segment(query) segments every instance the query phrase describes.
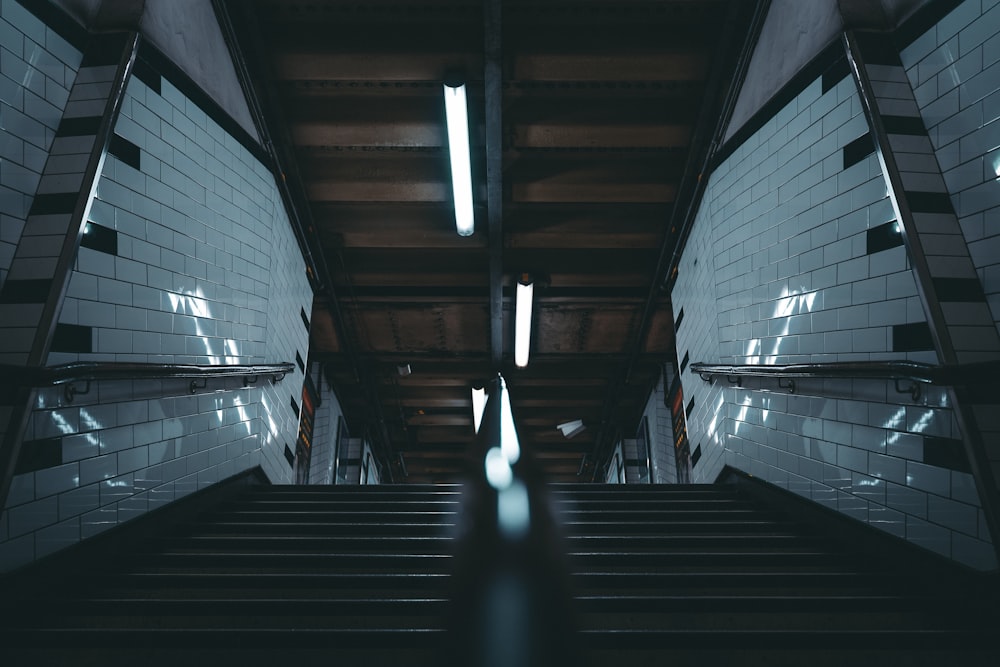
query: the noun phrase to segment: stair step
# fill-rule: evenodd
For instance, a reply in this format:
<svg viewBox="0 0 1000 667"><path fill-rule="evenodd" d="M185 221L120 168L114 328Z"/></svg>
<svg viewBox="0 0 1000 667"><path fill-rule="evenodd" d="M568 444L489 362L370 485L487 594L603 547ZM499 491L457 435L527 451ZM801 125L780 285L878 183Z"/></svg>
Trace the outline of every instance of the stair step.
<svg viewBox="0 0 1000 667"><path fill-rule="evenodd" d="M774 649L782 651L799 649L814 652L821 649L843 650L847 647L854 649L892 651L894 655L915 650L965 649L984 646L987 641L976 631L928 629L842 630L835 629L789 630L757 629L743 630L719 629L661 629L582 630L579 634L581 643L588 648L613 648L631 650L640 650L646 648L674 650L680 648L726 647L739 650Z"/></svg>
<svg viewBox="0 0 1000 667"><path fill-rule="evenodd" d="M395 489L389 490L373 486L371 487L318 487L314 488L302 487L278 487L274 489L249 491L240 496L240 500L249 500L332 501L336 502L351 501L412 502L457 501L461 499L462 490L424 491L406 491Z"/></svg>
<svg viewBox="0 0 1000 667"><path fill-rule="evenodd" d="M442 536L356 536L334 535L319 536L283 535L209 534L187 535L180 543L174 538L160 540L160 544L174 548L203 549L223 549L248 552L282 549L300 553L321 552L356 553L361 552L432 554L450 553L454 546L454 538Z"/></svg>
<svg viewBox="0 0 1000 667"><path fill-rule="evenodd" d="M254 511L299 510L303 509L328 511L337 510L391 511L396 512L420 511L425 512L450 511L458 511L462 505L459 499L443 500L408 500L402 501L348 498L344 499L274 499L262 497L255 499L244 499L221 504L218 510L227 511L238 508Z"/></svg>
<svg viewBox="0 0 1000 667"><path fill-rule="evenodd" d="M597 519L566 521L561 524L566 533L579 535L586 534L616 535L629 534L636 535L647 534L706 533L753 534L763 531L783 531L792 532L793 526L788 522L766 519L727 520L723 519L710 522L695 520L652 520L637 522L605 521Z"/></svg>
<svg viewBox="0 0 1000 667"><path fill-rule="evenodd" d="M799 595L810 596L836 588L845 593L870 593L884 589L888 584L884 578L873 573L862 573L836 570L759 572L755 571L729 571L717 569L700 569L702 570L664 572L660 571L604 572L593 571L573 573L572 578L578 592L594 594L599 591L614 593L639 590L647 592L656 591L691 594L715 591L717 595L727 591L754 591L759 594L781 591L786 595Z"/></svg>
<svg viewBox="0 0 1000 667"><path fill-rule="evenodd" d="M653 498L644 500L640 498L631 498L623 500L603 499L585 499L562 497L555 497L550 500L556 512L560 512L566 509L589 510L625 510L648 511L669 511L691 509L705 510L746 509L755 509L760 512L760 508L742 498L667 499Z"/></svg>
<svg viewBox="0 0 1000 667"><path fill-rule="evenodd" d="M412 573L338 573L334 572L250 573L187 571L178 573L154 572L135 572L107 575L100 585L110 589L126 586L149 589L182 589L203 590L210 587L219 590L238 588L247 591L277 589L353 590L376 589L392 591L405 590L440 590L448 587L450 579L449 574L420 572Z"/></svg>
<svg viewBox="0 0 1000 667"><path fill-rule="evenodd" d="M565 539L572 549L627 549L635 551L671 548L690 548L747 549L753 547L768 549L787 546L805 548L823 542L817 538L803 537L787 531L766 531L746 533L739 533L689 532L678 532L668 535L605 535L600 534L584 535L567 535Z"/></svg>
<svg viewBox="0 0 1000 667"><path fill-rule="evenodd" d="M444 631L453 612L448 598L457 584L452 577L464 488L460 485L369 487L253 487L144 542L134 551L109 554L104 565L82 576L68 569L51 571L0 604L0 614L12 618L0 631L6 664L106 664L111 649L115 664L139 662L145 667L191 662L326 665L333 658L350 665L439 665L452 637ZM622 664L710 665L723 663L839 667L844 664L985 664L995 601L960 588L930 591L929 583L897 570L883 571L838 543L743 494L736 486L611 486L550 484L545 490L561 530L578 633L576 640L589 665Z"/></svg>
<svg viewBox="0 0 1000 667"><path fill-rule="evenodd" d="M446 536L453 531L455 523L404 523L400 522L368 523L348 523L340 524L305 522L251 521L218 521L202 525L189 525L188 528L201 534L219 534L305 536L328 535L363 537L421 537Z"/></svg>
<svg viewBox="0 0 1000 667"><path fill-rule="evenodd" d="M684 500L717 500L742 498L735 489L731 491L695 490L686 489L682 490L674 490L655 488L640 489L602 490L595 489L587 490L550 490L549 497L555 500L593 500L597 501L608 500L634 501L639 500L661 500L665 502Z"/></svg>
<svg viewBox="0 0 1000 667"><path fill-rule="evenodd" d="M933 596L891 595L878 593L858 594L834 589L811 595L784 595L775 593L755 594L697 595L658 595L646 593L631 595L578 595L575 600L576 608L582 613L640 613L682 612L697 613L715 612L728 613L795 613L820 609L830 612L854 613L860 610L883 612L905 611L915 609L936 609L950 614L957 600Z"/></svg>
<svg viewBox="0 0 1000 667"><path fill-rule="evenodd" d="M653 551L637 552L615 551L593 552L573 552L569 553L570 561L574 566L611 567L626 569L637 569L645 567L696 567L703 568L724 566L739 568L779 568L797 566L829 567L843 562L843 558L827 552L811 550L795 551L714 551L682 551Z"/></svg>
<svg viewBox="0 0 1000 667"><path fill-rule="evenodd" d="M599 613L579 614L577 627L581 630L647 630L654 631L666 628L675 631L702 631L706 630L743 631L766 631L777 628L787 631L807 631L821 628L826 631L891 631L905 628L912 630L964 630L957 621L921 610L833 611L815 605L797 610L793 613L782 611L773 612L751 611L736 612L724 608L701 612L687 610L647 612Z"/></svg>
<svg viewBox="0 0 1000 667"><path fill-rule="evenodd" d="M227 629L190 627L186 628L135 628L131 629L63 628L0 630L0 645L14 648L51 647L72 647L81 649L106 647L155 649L192 647L197 648L243 649L252 648L273 649L292 646L296 648L321 648L326 651L328 660L343 647L376 649L379 645L394 648L439 648L445 635L445 630L422 628L351 629L331 628L233 628Z"/></svg>
<svg viewBox="0 0 1000 667"><path fill-rule="evenodd" d="M406 524L454 524L457 520L457 511L363 511L359 510L341 511L308 510L304 509L294 511L284 510L254 510L233 510L216 512L205 516L204 520L211 523L218 522L226 523L239 522L271 522L278 521L292 523L366 524L391 525Z"/></svg>
<svg viewBox="0 0 1000 667"><path fill-rule="evenodd" d="M298 553L266 552L262 553L222 552L183 552L170 550L139 557L131 562L137 567L146 570L175 569L179 571L189 568L218 571L223 570L233 571L238 569L307 571L312 572L334 570L365 572L409 571L446 572L451 566L452 556L448 554L319 553Z"/></svg>
<svg viewBox="0 0 1000 667"><path fill-rule="evenodd" d="M199 596L182 597L107 597L91 596L78 598L61 598L51 601L27 601L18 606L28 615L39 613L52 613L53 608L64 614L125 615L155 614L160 616L179 615L205 616L244 615L297 616L308 615L335 616L364 615L387 612L396 616L445 613L448 602L447 597L339 598L275 597L206 599Z"/></svg>

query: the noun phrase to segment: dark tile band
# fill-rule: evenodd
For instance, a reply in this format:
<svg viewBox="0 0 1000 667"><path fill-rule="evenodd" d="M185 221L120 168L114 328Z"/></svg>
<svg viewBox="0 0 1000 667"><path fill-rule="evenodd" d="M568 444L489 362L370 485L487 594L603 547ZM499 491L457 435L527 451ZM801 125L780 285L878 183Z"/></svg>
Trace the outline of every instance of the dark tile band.
<svg viewBox="0 0 1000 667"><path fill-rule="evenodd" d="M929 437L924 436L923 441L923 447L924 451L923 462L930 465L968 473L970 469L968 459L965 453L963 441L957 439Z"/></svg>
<svg viewBox="0 0 1000 667"><path fill-rule="evenodd" d="M858 46L866 65L902 66L899 54L891 38L891 33L881 32L859 31L855 33Z"/></svg>
<svg viewBox="0 0 1000 667"><path fill-rule="evenodd" d="M905 196L911 212L916 213L939 213L954 214L954 210L948 193L930 192L905 191Z"/></svg>
<svg viewBox="0 0 1000 667"><path fill-rule="evenodd" d="M981 302L986 300L979 278L949 278L939 277L932 280L938 300L942 302Z"/></svg>
<svg viewBox="0 0 1000 667"><path fill-rule="evenodd" d="M117 134L113 134L109 143L108 152L119 160L137 170L140 169L141 152L139 147L135 144Z"/></svg>
<svg viewBox="0 0 1000 667"><path fill-rule="evenodd" d="M8 279L0 292L0 303L13 304L32 304L45 303L49 298L53 282L52 279L26 279L22 280Z"/></svg>
<svg viewBox="0 0 1000 667"><path fill-rule="evenodd" d="M118 231L89 221L85 226L84 233L80 242L81 246L112 255L118 255Z"/></svg>
<svg viewBox="0 0 1000 667"><path fill-rule="evenodd" d="M36 195L27 216L42 215L65 214L71 214L74 210L77 204L79 197L79 193L57 193L53 194L42 194Z"/></svg>
<svg viewBox="0 0 1000 667"><path fill-rule="evenodd" d="M893 134L917 136L926 136L927 132L920 117L901 116L891 115L882 115L883 126L888 134Z"/></svg>
<svg viewBox="0 0 1000 667"><path fill-rule="evenodd" d="M48 439L28 440L23 442L15 466L14 474L22 474L53 467L62 464L62 438L49 438Z"/></svg>
<svg viewBox="0 0 1000 667"><path fill-rule="evenodd" d="M926 322L896 325L892 326L892 352L910 352L934 350L934 346L929 326Z"/></svg>
<svg viewBox="0 0 1000 667"><path fill-rule="evenodd" d="M75 353L89 353L93 351L93 328L88 326L59 323L55 328L50 351L56 352Z"/></svg>
<svg viewBox="0 0 1000 667"><path fill-rule="evenodd" d="M75 136L80 136L97 135L102 118L101 116L93 116L91 117L63 118L58 127L56 133L56 137Z"/></svg>
<svg viewBox="0 0 1000 667"><path fill-rule="evenodd" d="M867 230L867 254L871 254L903 245L904 241L897 221L891 221L891 222L876 226Z"/></svg>
<svg viewBox="0 0 1000 667"><path fill-rule="evenodd" d="M848 143L843 149L843 168L846 169L860 162L866 157L875 152L875 146L870 131Z"/></svg>

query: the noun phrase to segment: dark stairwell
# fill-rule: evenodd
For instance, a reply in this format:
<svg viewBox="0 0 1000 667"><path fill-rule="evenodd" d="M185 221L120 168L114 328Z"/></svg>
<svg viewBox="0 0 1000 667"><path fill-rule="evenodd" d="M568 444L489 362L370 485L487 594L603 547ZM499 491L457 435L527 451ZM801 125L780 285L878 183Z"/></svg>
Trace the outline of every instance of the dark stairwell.
<svg viewBox="0 0 1000 667"><path fill-rule="evenodd" d="M349 664L380 665L431 665L449 656L449 598L462 487L453 485L348 487L269 486L251 475L201 495L183 507L152 514L125 530L5 577L1 642L8 665ZM916 664L941 665L997 664L991 636L996 626L994 583L925 558L904 545L902 551L873 552L863 538L832 536L803 503L750 479L734 476L731 484L656 486L557 485L545 489L564 533L578 633L571 639L585 664L766 665ZM481 656L469 656L467 664L490 664Z"/></svg>

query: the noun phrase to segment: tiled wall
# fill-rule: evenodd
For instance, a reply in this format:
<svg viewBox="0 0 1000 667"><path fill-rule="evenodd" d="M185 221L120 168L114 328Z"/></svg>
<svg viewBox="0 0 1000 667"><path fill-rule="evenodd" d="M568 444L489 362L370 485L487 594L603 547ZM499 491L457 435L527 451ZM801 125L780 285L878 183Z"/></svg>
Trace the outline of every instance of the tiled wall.
<svg viewBox="0 0 1000 667"><path fill-rule="evenodd" d="M970 252L989 302L994 321L1000 323L1000 6L993 0L965 0L936 25L901 51L900 55L935 152Z"/></svg>
<svg viewBox="0 0 1000 667"><path fill-rule="evenodd" d="M67 401L61 387L40 390L25 438L20 465L28 471L15 475L0 526L0 568L9 569L96 534L261 463L262 388L244 388L240 379L210 380L207 387L192 396L188 380L94 382L89 393Z"/></svg>
<svg viewBox="0 0 1000 667"><path fill-rule="evenodd" d="M672 423L669 410L664 403L664 378L661 377L649 398L644 413L649 426L650 457L652 468L652 483L677 483L677 478L673 439Z"/></svg>
<svg viewBox="0 0 1000 667"><path fill-rule="evenodd" d="M188 85L181 75L158 72L141 50L103 168L47 364L99 360L205 364L293 362L307 358L312 295L303 260L271 172L255 153L180 89ZM303 373L297 368L277 384L264 377L248 388L239 380L213 380L192 395L188 381L101 382L69 404L59 387L39 392L6 508L0 520L0 567L8 570L258 464L274 483L292 482L292 456L297 436Z"/></svg>
<svg viewBox="0 0 1000 667"><path fill-rule="evenodd" d="M854 83L840 60L777 112L714 170L685 250L673 296L678 355L709 363L781 363L905 359L936 363L925 318L865 120ZM925 392L917 401L897 392L891 383L867 381L799 381L792 395L775 383L745 381L741 389L722 379L709 384L687 369L682 376L691 449L702 453L693 467L693 481L713 481L726 463L876 527L978 568L996 565L955 422L943 391Z"/></svg>
<svg viewBox="0 0 1000 667"><path fill-rule="evenodd" d="M338 423L343 414L338 398L320 372L320 364L314 363L311 369L311 376L320 396L320 404L316 410L314 425L313 442L309 481L313 484L334 484L334 472Z"/></svg>
<svg viewBox="0 0 1000 667"><path fill-rule="evenodd" d="M82 53L14 0L4 0L0 5L0 286L3 285L35 194L57 129L68 101L70 91L82 58Z"/></svg>
<svg viewBox="0 0 1000 667"><path fill-rule="evenodd" d="M265 165L165 77L145 67L128 84L112 147L97 187L88 238L80 248L56 335L64 344L53 343L49 364L83 360L103 360L209 364L293 361L308 355L308 317L312 296L303 261L273 178ZM303 375L298 368L279 385L265 384L262 389L262 466L275 482L287 479L290 472L283 448L294 448Z"/></svg>

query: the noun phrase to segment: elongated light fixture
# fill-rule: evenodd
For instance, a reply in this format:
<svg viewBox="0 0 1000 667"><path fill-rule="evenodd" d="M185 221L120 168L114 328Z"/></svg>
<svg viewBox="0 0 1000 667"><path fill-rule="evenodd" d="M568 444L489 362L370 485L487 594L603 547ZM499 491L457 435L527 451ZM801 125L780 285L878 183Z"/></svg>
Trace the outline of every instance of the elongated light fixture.
<svg viewBox="0 0 1000 667"><path fill-rule="evenodd" d="M454 86L444 83L444 91L450 159L457 233L462 236L472 235L474 231L474 218L473 203L466 89L464 84Z"/></svg>
<svg viewBox="0 0 1000 667"><path fill-rule="evenodd" d="M517 281L515 313L515 343L514 358L516 366L522 368L527 366L529 355L531 327L533 292L533 283Z"/></svg>
<svg viewBox="0 0 1000 667"><path fill-rule="evenodd" d="M477 387L472 387L472 405L474 421L474 427L476 434L479 431L485 406L486 396L485 388Z"/></svg>
<svg viewBox="0 0 1000 667"><path fill-rule="evenodd" d="M520 456L520 448L516 430L514 423L509 393L505 382L501 376L500 389L501 387L501 422L500 426L501 442L501 451L509 462L512 465L518 461Z"/></svg>

